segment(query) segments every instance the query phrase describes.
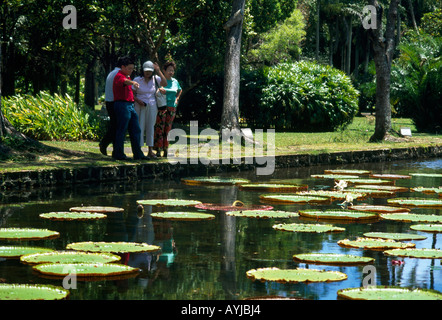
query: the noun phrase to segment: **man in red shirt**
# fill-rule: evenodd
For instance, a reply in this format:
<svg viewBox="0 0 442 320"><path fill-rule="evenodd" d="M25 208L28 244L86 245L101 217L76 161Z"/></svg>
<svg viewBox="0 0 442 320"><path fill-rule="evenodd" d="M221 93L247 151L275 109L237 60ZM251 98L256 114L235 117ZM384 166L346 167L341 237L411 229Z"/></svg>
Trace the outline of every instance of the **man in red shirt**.
<svg viewBox="0 0 442 320"><path fill-rule="evenodd" d="M148 159L143 153L141 149L140 142L141 130L139 125L138 116L134 108L134 99L131 86L138 87L138 83L131 80L130 75L134 70L134 63L129 57L123 57L121 63L121 69L115 76L113 83L114 103L115 114L117 120L115 142L114 149L112 155L113 158L119 160L126 160L128 159L124 152L124 143L126 132L128 129L134 160L143 159Z"/></svg>

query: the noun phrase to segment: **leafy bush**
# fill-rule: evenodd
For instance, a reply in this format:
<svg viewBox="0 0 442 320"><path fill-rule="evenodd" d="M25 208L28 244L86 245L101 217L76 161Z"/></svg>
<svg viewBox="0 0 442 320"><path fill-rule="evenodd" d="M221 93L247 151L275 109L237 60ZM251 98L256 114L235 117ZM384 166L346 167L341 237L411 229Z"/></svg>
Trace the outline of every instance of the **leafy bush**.
<svg viewBox="0 0 442 320"><path fill-rule="evenodd" d="M329 66L321 65L311 62L303 61L291 64L283 63L268 69L262 74L258 73L255 85L247 83L241 88L242 92L249 90L255 91L250 97L249 101L244 104L253 104L253 110L249 107L241 108L242 116L247 118L256 127L266 127L273 126L277 129L300 131L332 131L346 126L351 123L358 110L358 99L359 93L354 87L349 77L342 72ZM252 103L253 96L258 96L259 103ZM263 86L260 95L256 94L258 86Z"/></svg>
<svg viewBox="0 0 442 320"><path fill-rule="evenodd" d="M37 96L25 95L18 95L7 98L2 98L3 112L5 116L17 130L36 140L62 140L77 141L83 139L97 139L100 133L102 121L91 111L79 108L69 95L62 97L56 94L53 96L46 92L42 91Z"/></svg>

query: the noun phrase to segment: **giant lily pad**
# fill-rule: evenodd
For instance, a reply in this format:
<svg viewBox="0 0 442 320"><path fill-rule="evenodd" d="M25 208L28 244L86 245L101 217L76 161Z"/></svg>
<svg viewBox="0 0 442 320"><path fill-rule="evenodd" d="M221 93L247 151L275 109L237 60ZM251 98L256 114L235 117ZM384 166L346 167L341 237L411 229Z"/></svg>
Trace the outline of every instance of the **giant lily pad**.
<svg viewBox="0 0 442 320"><path fill-rule="evenodd" d="M395 196L395 192L391 191L383 190L370 189L354 188L345 189L345 192L350 192L354 193L358 192L370 197L376 198L379 197L390 197Z"/></svg>
<svg viewBox="0 0 442 320"><path fill-rule="evenodd" d="M159 251L161 247L154 245L150 245L146 243L122 242L78 242L76 243L72 243L67 245L66 249L89 252L97 252L120 253L126 253L147 252Z"/></svg>
<svg viewBox="0 0 442 320"><path fill-rule="evenodd" d="M365 198L366 195L364 193L357 191L353 191L355 192L348 190L340 191L318 190L309 190L311 191L297 192L296 194L304 196L315 196L328 197L332 200L343 200L350 196L355 200L361 199Z"/></svg>
<svg viewBox="0 0 442 320"><path fill-rule="evenodd" d="M190 185L200 185L204 184L209 185L232 185L249 183L251 181L247 179L238 178L220 177L195 177L191 178L184 178L180 180L185 184Z"/></svg>
<svg viewBox="0 0 442 320"><path fill-rule="evenodd" d="M336 180L353 179L357 179L360 177L357 175L347 175L329 174L314 174L316 175L311 175L312 178L319 179L332 179Z"/></svg>
<svg viewBox="0 0 442 320"><path fill-rule="evenodd" d="M151 214L152 218L170 220L196 221L201 220L211 220L215 218L215 216L211 214L200 213L196 212L160 212L158 213L153 213Z"/></svg>
<svg viewBox="0 0 442 320"><path fill-rule="evenodd" d="M376 213L351 210L341 210L337 209L321 210L315 210L312 209L308 210L300 210L299 213L300 216L314 219L319 220L350 220L354 221L369 220L374 220L378 219L378 215Z"/></svg>
<svg viewBox="0 0 442 320"><path fill-rule="evenodd" d="M314 282L326 282L341 281L347 279L347 275L341 272L335 271L330 271L311 269L304 269L300 268L294 269L265 268L264 268L258 269L253 269L246 272L247 277L253 280L268 281L283 283Z"/></svg>
<svg viewBox="0 0 442 320"><path fill-rule="evenodd" d="M396 287L372 286L368 286L366 287L356 288L342 289L337 292L339 298L349 299L354 300L442 300L442 293L435 291L431 290L419 289L413 289Z"/></svg>
<svg viewBox="0 0 442 320"><path fill-rule="evenodd" d="M354 185L353 188L356 189L370 189L387 191L394 192L405 192L409 191L409 188L400 186L390 185L381 185L371 184L373 185L367 184L360 184L358 185Z"/></svg>
<svg viewBox="0 0 442 320"><path fill-rule="evenodd" d="M331 201L332 200L328 197L323 196L299 195L286 195L282 194L278 195L269 194L267 195L261 195L260 198L263 201L271 203L326 203Z"/></svg>
<svg viewBox="0 0 442 320"><path fill-rule="evenodd" d="M376 259L369 257L363 257L352 255L341 254L325 253L307 253L305 254L297 254L293 256L294 261L304 263L320 264L333 265L356 265L372 263Z"/></svg>
<svg viewBox="0 0 442 320"><path fill-rule="evenodd" d="M364 175L368 175L372 172L371 171L365 170L361 170L343 169L326 169L325 171L324 169L324 174L329 174L348 175L353 175L357 176Z"/></svg>
<svg viewBox="0 0 442 320"><path fill-rule="evenodd" d="M339 180L343 180L349 184L354 185L390 185L390 186L395 184L395 181L393 180L377 179L341 179Z"/></svg>
<svg viewBox="0 0 442 320"><path fill-rule="evenodd" d="M380 213L399 213L410 212L410 209L406 208L391 206L371 205L354 205L347 207L348 210L364 211Z"/></svg>
<svg viewBox="0 0 442 320"><path fill-rule="evenodd" d="M65 263L46 263L44 264L40 264L33 266L33 270L44 275L52 277L64 277L68 275L73 274L80 278L110 277L133 275L138 274L140 270L126 265L111 263L71 263L73 264Z"/></svg>
<svg viewBox="0 0 442 320"><path fill-rule="evenodd" d="M121 258L120 256L109 253L94 253L88 252L66 251L54 251L47 253L41 253L27 254L20 257L20 261L27 264L57 263L110 263L119 261Z"/></svg>
<svg viewBox="0 0 442 320"><path fill-rule="evenodd" d="M415 187L410 189L413 190L411 191L418 192L426 193L430 194L435 193L442 194L442 187Z"/></svg>
<svg viewBox="0 0 442 320"><path fill-rule="evenodd" d="M272 225L273 229L283 231L294 232L317 233L340 232L346 231L345 230L345 228L337 227L332 225L324 224L299 224L293 223L291 224L282 224Z"/></svg>
<svg viewBox="0 0 442 320"><path fill-rule="evenodd" d="M357 238L356 240L352 240L346 239L338 241L338 245L342 247L349 248L359 248L369 250L383 250L401 248L414 248L416 244L410 243L405 243L399 242L392 240L377 239L369 238Z"/></svg>
<svg viewBox="0 0 442 320"><path fill-rule="evenodd" d="M388 179L394 179L392 180L401 179L409 179L413 178L409 175L390 174L389 174L370 174L369 177L371 178Z"/></svg>
<svg viewBox="0 0 442 320"><path fill-rule="evenodd" d="M442 223L442 215L417 214L409 213L395 213L391 214L380 214L380 218L383 220L389 220L405 222L419 222L438 223Z"/></svg>
<svg viewBox="0 0 442 320"><path fill-rule="evenodd" d="M69 295L69 291L61 287L49 285L40 285L18 284L0 284L0 300L61 300L66 299Z"/></svg>
<svg viewBox="0 0 442 320"><path fill-rule="evenodd" d="M376 232L368 232L363 234L364 237L370 238L389 239L399 241L425 240L427 237L419 235L414 234L400 233L377 232Z"/></svg>
<svg viewBox="0 0 442 320"><path fill-rule="evenodd" d="M82 212L101 213L105 214L108 213L112 213L123 212L124 210L123 208L106 206L82 206L78 207L73 207L69 209L70 211L75 212Z"/></svg>
<svg viewBox="0 0 442 320"><path fill-rule="evenodd" d="M207 210L224 211L234 211L241 210L245 211L254 210L272 210L273 208L272 206L266 205L256 205L242 204L238 204L236 202L231 205L216 204L208 203L202 203L195 206L195 208Z"/></svg>
<svg viewBox="0 0 442 320"><path fill-rule="evenodd" d="M442 224L432 225L434 224L421 224L417 225L414 225L410 226L410 229L417 231L432 233L442 233Z"/></svg>
<svg viewBox="0 0 442 320"><path fill-rule="evenodd" d="M307 185L301 185L285 184L263 183L250 183L248 184L243 184L239 185L239 189L242 190L254 190L272 192L295 192L309 189Z"/></svg>
<svg viewBox="0 0 442 320"><path fill-rule="evenodd" d="M44 213L39 215L41 218L56 221L77 221L98 220L107 218L107 215L99 213L85 212L52 212L48 213Z"/></svg>
<svg viewBox="0 0 442 320"><path fill-rule="evenodd" d="M414 177L421 177L438 178L442 178L442 174L430 173L410 173L408 174Z"/></svg>
<svg viewBox="0 0 442 320"><path fill-rule="evenodd" d="M297 212L278 211L268 210L243 210L241 211L232 211L226 212L226 215L231 216L239 217L258 218L266 219L273 218L288 218L297 217L299 216Z"/></svg>
<svg viewBox="0 0 442 320"><path fill-rule="evenodd" d="M139 200L138 199L137 204L142 205L163 206L194 206L198 204L201 204L201 202L196 200L174 199L151 199L149 200Z"/></svg>
<svg viewBox="0 0 442 320"><path fill-rule="evenodd" d="M391 204L398 205L406 206L427 207L442 207L442 199L420 198L397 198L393 199L388 199L387 202Z"/></svg>
<svg viewBox="0 0 442 320"><path fill-rule="evenodd" d="M59 233L55 231L45 229L25 228L0 228L0 240L34 240L47 239L51 239L59 237Z"/></svg>
<svg viewBox="0 0 442 320"><path fill-rule="evenodd" d="M417 258L438 259L442 259L442 250L438 249L420 249L414 248L412 249L397 249L384 251L384 254L390 256L394 256L412 258Z"/></svg>
<svg viewBox="0 0 442 320"><path fill-rule="evenodd" d="M56 251L53 249L37 247L15 246L0 246L0 257L3 258L18 258L22 256L23 255L34 253L44 253Z"/></svg>

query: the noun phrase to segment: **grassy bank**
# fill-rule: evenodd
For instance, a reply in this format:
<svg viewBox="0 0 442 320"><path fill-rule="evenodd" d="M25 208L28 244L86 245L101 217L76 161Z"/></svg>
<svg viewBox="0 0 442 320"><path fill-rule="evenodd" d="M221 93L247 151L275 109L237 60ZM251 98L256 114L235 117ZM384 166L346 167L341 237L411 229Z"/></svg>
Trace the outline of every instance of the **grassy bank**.
<svg viewBox="0 0 442 320"><path fill-rule="evenodd" d="M357 117L345 130L334 132L307 133L299 132L275 132L275 155L308 154L315 154L350 151L416 147L442 145L442 134L436 135L425 134L416 132L415 128L410 119L393 119L393 129L399 132L401 128L411 128L412 137L396 137L390 141L386 141L379 143L373 143L367 142L374 131L374 117ZM42 143L48 148L44 151L32 150L14 151L9 160L0 162L0 172L30 170L36 170L62 168L72 168L82 166L98 166L113 165L124 162L115 160L100 154L97 141L89 141L71 142L65 141L43 141ZM188 133L180 138L184 141L199 138L199 145L187 147L190 154L196 154L196 148L201 149L207 141L211 141L215 145L209 154L211 158L223 156L219 142L210 137L202 135L192 137L188 128L183 128ZM273 150L265 144L269 141L264 129L264 149ZM128 142L125 146L130 154L130 146ZM245 155L245 147L243 146L240 151ZM168 161L164 159L150 161ZM180 154L182 155L185 149L181 149Z"/></svg>

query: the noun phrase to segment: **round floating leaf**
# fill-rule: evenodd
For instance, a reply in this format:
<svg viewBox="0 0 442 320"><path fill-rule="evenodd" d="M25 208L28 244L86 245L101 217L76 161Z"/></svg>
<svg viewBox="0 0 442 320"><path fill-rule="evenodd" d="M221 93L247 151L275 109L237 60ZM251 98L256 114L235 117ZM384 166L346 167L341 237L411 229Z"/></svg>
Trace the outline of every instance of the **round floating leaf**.
<svg viewBox="0 0 442 320"><path fill-rule="evenodd" d="M270 194L268 195L262 195L261 194L260 199L266 202L275 203L326 203L331 201L329 197L319 196L314 196L292 195L283 195L285 194L277 195Z"/></svg>
<svg viewBox="0 0 442 320"><path fill-rule="evenodd" d="M394 185L395 181L394 180L376 179L340 179L343 180L349 184L356 185Z"/></svg>
<svg viewBox="0 0 442 320"><path fill-rule="evenodd" d="M366 195L364 193L357 191L356 192L348 191L347 190L347 189L343 191L339 191L317 190L313 190L301 192L297 192L296 194L304 196L315 196L328 197L332 200L344 200L349 196L350 196L355 200L365 198Z"/></svg>
<svg viewBox="0 0 442 320"><path fill-rule="evenodd" d="M331 225L323 224L298 224L294 223L292 224L281 224L273 225L273 229L282 231L295 232L318 233L338 232L342 232L345 231L345 228L337 227Z"/></svg>
<svg viewBox="0 0 442 320"><path fill-rule="evenodd" d="M416 188L411 188L412 191L417 192L427 193L430 194L435 193L442 194L442 187L414 187Z"/></svg>
<svg viewBox="0 0 442 320"><path fill-rule="evenodd" d="M88 252L66 251L54 251L47 253L37 253L24 255L20 257L20 261L27 264L57 263L110 263L120 261L121 257L113 254L107 253L92 253Z"/></svg>
<svg viewBox="0 0 442 320"><path fill-rule="evenodd" d="M370 238L389 239L399 241L425 240L427 237L419 235L414 234L398 233L377 232L368 232L363 234L365 238L366 237Z"/></svg>
<svg viewBox="0 0 442 320"><path fill-rule="evenodd" d="M293 256L294 261L304 263L320 264L333 265L355 265L366 264L374 262L374 258L367 257L363 257L352 255L341 254L323 253L309 253L305 254L297 254Z"/></svg>
<svg viewBox="0 0 442 320"><path fill-rule="evenodd" d="M331 179L338 180L353 179L357 179L360 177L357 175L347 175L329 174L318 174L314 175L311 175L312 178L319 179Z"/></svg>
<svg viewBox="0 0 442 320"><path fill-rule="evenodd" d="M442 224L435 225L429 224L419 224L421 225L416 225L410 226L410 229L417 231L432 233L442 233Z"/></svg>
<svg viewBox="0 0 442 320"><path fill-rule="evenodd" d="M264 205L239 205L241 206L235 205L225 205L219 204L203 203L195 206L195 208L207 210L224 211L234 211L241 210L245 211L254 210L272 210L273 208L272 206Z"/></svg>
<svg viewBox="0 0 442 320"><path fill-rule="evenodd" d="M290 269L268 268L262 268L258 269L253 269L246 272L247 277L253 280L268 281L283 283L314 282L326 282L341 281L347 279L347 275L341 272L335 271L330 271L310 269Z"/></svg>
<svg viewBox="0 0 442 320"><path fill-rule="evenodd" d="M353 175L357 176L362 175L367 175L371 173L371 171L365 170L360 170L342 169L336 169L332 170L329 169L325 170L324 169L324 174L330 174L349 175Z"/></svg>
<svg viewBox="0 0 442 320"><path fill-rule="evenodd" d="M353 189L368 189L379 190L395 192L405 192L409 191L409 188L405 187L390 185L375 185L377 184L372 185L366 184L368 185L362 184L360 185L354 185Z"/></svg>
<svg viewBox="0 0 442 320"><path fill-rule="evenodd" d="M379 213L399 213L410 212L410 209L406 208L396 207L392 206L362 205L352 205L354 206L350 206L346 209L360 211L365 211Z"/></svg>
<svg viewBox="0 0 442 320"><path fill-rule="evenodd" d="M69 295L69 291L64 289L65 288L49 285L39 285L17 284L0 284L0 300L59 300L66 299Z"/></svg>
<svg viewBox="0 0 442 320"><path fill-rule="evenodd" d="M442 176L442 174L430 173L410 173L409 175L413 176L414 177L422 177L437 178L441 178Z"/></svg>
<svg viewBox="0 0 442 320"><path fill-rule="evenodd" d="M232 211L226 212L226 215L231 216L239 217L258 218L268 219L273 218L287 218L298 217L298 213L296 212L277 211L267 210L243 210L241 211Z"/></svg>
<svg viewBox="0 0 442 320"><path fill-rule="evenodd" d="M110 277L130 275L139 273L139 269L125 265L112 263L61 263L57 264L53 263L47 263L45 264L40 264L33 266L33 270L47 276L56 277L64 277L71 274L75 274L76 276L81 278L88 277L94 278L95 277Z"/></svg>
<svg viewBox="0 0 442 320"><path fill-rule="evenodd" d="M204 184L209 185L228 185L243 184L248 183L251 181L247 179L238 178L220 177L194 177L192 178L184 178L180 180L185 184L190 185L200 185Z"/></svg>
<svg viewBox="0 0 442 320"><path fill-rule="evenodd" d="M107 218L107 215L99 213L85 212L49 212L51 213L46 213L38 215L42 218L55 221L77 221L98 220Z"/></svg>
<svg viewBox="0 0 442 320"><path fill-rule="evenodd" d="M190 221L207 220L211 220L215 218L215 216L211 214L207 214L194 212L161 212L157 213L152 213L151 215L153 218L169 220L177 220Z"/></svg>
<svg viewBox="0 0 442 320"><path fill-rule="evenodd" d="M442 215L433 215L423 214L401 213L394 213L392 214L380 214L380 218L383 220L389 220L405 222L419 222L438 223L442 223Z"/></svg>
<svg viewBox="0 0 442 320"><path fill-rule="evenodd" d="M196 200L174 199L151 199L149 200L139 200L138 199L137 204L142 205L163 206L194 206L198 204L201 204L201 202Z"/></svg>
<svg viewBox="0 0 442 320"><path fill-rule="evenodd" d="M378 219L378 214L371 212L358 211L352 210L337 210L331 209L329 210L300 210L298 214L302 217L312 218L318 220L351 220L355 221L368 220L373 220Z"/></svg>
<svg viewBox="0 0 442 320"><path fill-rule="evenodd" d="M45 229L25 228L0 228L0 240L31 240L50 239L59 237L59 233L55 231Z"/></svg>
<svg viewBox="0 0 442 320"><path fill-rule="evenodd" d="M161 250L161 247L154 245L150 245L146 243L122 242L78 242L76 243L72 243L67 245L66 249L71 250L83 251L90 252L97 252L120 253L150 252Z"/></svg>
<svg viewBox="0 0 442 320"><path fill-rule="evenodd" d="M18 258L22 256L23 255L35 253L43 253L56 251L53 249L36 247L16 246L0 246L0 257L3 258Z"/></svg>
<svg viewBox="0 0 442 320"><path fill-rule="evenodd" d="M337 292L338 297L346 299L357 300L442 300L442 293L435 291L431 290L419 289L414 289L395 287L387 287L381 286L377 287L373 286L369 286L365 287L357 288L342 289Z"/></svg>
<svg viewBox="0 0 442 320"><path fill-rule="evenodd" d="M394 179L392 180L401 179L409 179L413 178L409 175L390 174L389 174L370 174L369 177L371 178L388 179Z"/></svg>
<svg viewBox="0 0 442 320"><path fill-rule="evenodd" d="M338 241L338 245L348 248L358 248L370 250L383 250L401 248L414 248L416 244L410 243L405 243L399 242L392 240L379 239L367 238L357 238L357 240L352 240L346 239Z"/></svg>
<svg viewBox="0 0 442 320"><path fill-rule="evenodd" d="M122 212L125 210L122 208L117 207L101 206L83 206L79 207L73 207L69 209L70 211L75 212L82 212L101 213L105 213L103 214L109 213L113 213Z"/></svg>
<svg viewBox="0 0 442 320"><path fill-rule="evenodd" d="M436 249L419 249L413 248L415 249L397 249L384 251L384 254L390 256L394 256L412 258L417 258L438 259L442 259L442 250Z"/></svg>
<svg viewBox="0 0 442 320"><path fill-rule="evenodd" d="M391 191L383 190L370 189L354 188L349 188L344 190L347 192L359 192L364 194L364 196L375 197L388 197L395 196L395 192Z"/></svg>
<svg viewBox="0 0 442 320"><path fill-rule="evenodd" d="M307 185L300 185L282 184L260 183L251 183L249 184L243 184L239 185L239 189L242 190L254 190L272 192L295 192L309 189Z"/></svg>
<svg viewBox="0 0 442 320"><path fill-rule="evenodd" d="M394 199L388 199L387 202L391 204L407 206L428 207L442 207L442 199L419 198L396 198Z"/></svg>

